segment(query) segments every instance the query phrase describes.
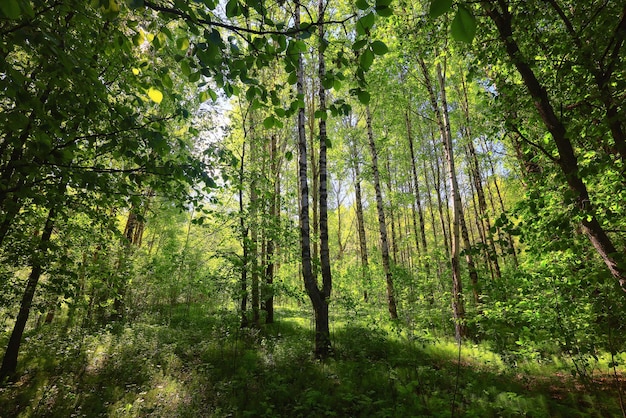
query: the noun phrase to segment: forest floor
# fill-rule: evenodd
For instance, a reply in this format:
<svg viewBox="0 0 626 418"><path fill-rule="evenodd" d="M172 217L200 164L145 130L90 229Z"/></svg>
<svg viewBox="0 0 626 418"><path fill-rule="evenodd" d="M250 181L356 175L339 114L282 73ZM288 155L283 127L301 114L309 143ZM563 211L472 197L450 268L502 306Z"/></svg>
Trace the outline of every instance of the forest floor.
<svg viewBox="0 0 626 418"><path fill-rule="evenodd" d="M206 315L207 310L199 306L183 306L132 324L113 325L96 332L66 330L56 325L42 326L28 334L21 353L21 377L15 382L0 388L0 416L5 417L291 417L594 417L622 417L616 381L606 368L603 373L596 371L584 383L570 372L571 364L557 360L507 364L484 346L464 343L460 352L453 340L418 337L370 316L334 323L332 332L334 356L324 361L312 359L312 325L307 310L295 308L277 308L276 323L259 330L241 330L234 314L225 312Z"/></svg>

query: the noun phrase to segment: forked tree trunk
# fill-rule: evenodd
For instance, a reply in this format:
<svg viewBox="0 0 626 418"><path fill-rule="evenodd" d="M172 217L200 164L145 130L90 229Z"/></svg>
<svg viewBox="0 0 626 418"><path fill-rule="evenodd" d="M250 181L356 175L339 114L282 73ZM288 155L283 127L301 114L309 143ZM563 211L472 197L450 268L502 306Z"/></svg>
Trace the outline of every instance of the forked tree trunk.
<svg viewBox="0 0 626 418"><path fill-rule="evenodd" d="M332 281L330 257L328 223L328 183L327 160L327 138L326 121L323 116L319 121L319 198L320 262L322 278L321 301L321 309L326 321L324 332L328 332L328 305L330 301L332 286ZM324 53L325 48L323 40L325 35L323 22L324 18L325 5L324 0L318 0L319 35L320 41L318 52L319 104L319 111L326 114L326 92L322 82L326 78L326 73ZM315 351L319 357L326 357L330 352L330 335L326 334L322 337L327 341Z"/></svg>
<svg viewBox="0 0 626 418"><path fill-rule="evenodd" d="M300 202L299 222L300 226L300 241L303 279L306 291L311 301L315 316L315 354L319 357L326 357L330 352L331 348L327 300L319 289L312 268L309 211L309 196L307 172L307 144L305 128L305 109L301 107L298 111L297 120L298 142L298 155ZM299 52L296 87L298 96L303 97L304 91L304 80L303 57ZM296 31L300 26L300 4L296 1L294 21Z"/></svg>
<svg viewBox="0 0 626 418"><path fill-rule="evenodd" d="M479 232L481 232L483 242L487 244L488 251L487 252L488 256L487 260L494 272L497 278L501 278L501 272L495 245L492 234L488 233L491 229L491 224L487 208L480 166L474 145L472 136L472 132L470 123L469 102L467 88L464 77L461 76L462 92L458 92L462 99L461 106L464 116L464 128L462 131L467 142L468 158L470 177L473 182L478 201L479 219Z"/></svg>
<svg viewBox="0 0 626 418"><path fill-rule="evenodd" d="M368 105L366 111L367 132L372 160L372 172L374 183L376 198L379 224L379 228L383 266L386 278L386 285L388 309L391 319L396 319L398 318L392 272L390 262L389 247L387 235L387 227L385 217L383 200L382 196L378 166L378 155L373 135L371 115L369 107Z"/></svg>

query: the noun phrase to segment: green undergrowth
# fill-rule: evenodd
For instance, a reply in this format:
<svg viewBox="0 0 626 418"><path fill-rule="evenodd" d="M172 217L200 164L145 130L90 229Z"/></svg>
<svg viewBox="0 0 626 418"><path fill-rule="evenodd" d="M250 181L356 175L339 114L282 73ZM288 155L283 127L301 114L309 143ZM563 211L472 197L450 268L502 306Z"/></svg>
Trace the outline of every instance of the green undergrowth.
<svg viewBox="0 0 626 418"><path fill-rule="evenodd" d="M8 417L101 417L325 417L604 417L621 415L615 382L607 370L585 385L570 374L571 365L566 360L521 363L513 367L483 345L464 343L460 348L452 341L390 323L381 316L364 312L361 316L333 322L333 357L322 362L311 357L313 333L309 312L298 307L277 309L276 322L261 329L239 329L236 315L228 312L211 312L201 306L179 306L165 317L157 315L131 324L117 324L96 332L64 332L52 325L30 332L22 352L20 379L0 389L0 415Z"/></svg>

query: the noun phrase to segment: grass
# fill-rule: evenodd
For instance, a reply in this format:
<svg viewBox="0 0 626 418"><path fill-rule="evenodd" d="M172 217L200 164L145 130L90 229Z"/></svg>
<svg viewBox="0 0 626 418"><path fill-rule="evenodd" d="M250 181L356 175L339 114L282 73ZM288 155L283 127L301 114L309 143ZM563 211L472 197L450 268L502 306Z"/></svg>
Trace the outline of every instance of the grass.
<svg viewBox="0 0 626 418"><path fill-rule="evenodd" d="M30 333L21 355L22 377L17 382L0 389L0 415L8 417L146 417L321 417L326 416L349 417L594 417L621 416L616 388L610 377L600 375L593 385L582 386L569 372L570 366L564 361L538 365L535 361L512 368L485 346L466 343L460 348L453 341L413 333L378 317L376 313L333 322L334 357L324 361L314 360L311 355L313 333L309 312L296 308L277 308L277 322L260 330L240 330L236 316L227 312L208 313L202 306L195 306L190 310L182 306L174 311L166 323L161 323L158 316L128 325L116 325L94 333L78 332L63 334L60 329L43 327Z"/></svg>

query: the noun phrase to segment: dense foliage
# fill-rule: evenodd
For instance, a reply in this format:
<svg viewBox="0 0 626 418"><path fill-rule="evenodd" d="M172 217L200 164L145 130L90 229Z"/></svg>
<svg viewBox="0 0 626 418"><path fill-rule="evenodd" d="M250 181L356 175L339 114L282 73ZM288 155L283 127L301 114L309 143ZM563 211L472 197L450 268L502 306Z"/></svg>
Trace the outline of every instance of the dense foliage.
<svg viewBox="0 0 626 418"><path fill-rule="evenodd" d="M575 411L603 415L621 413L626 310L625 64L626 8L618 2L580 1L323 1L305 3L246 1L118 0L80 1L3 0L0 11L0 346L6 348L0 372L0 409L15 415L169 415L510 416L568 416ZM584 401L570 401L565 391L576 383ZM97 401L90 393L104 389L105 397ZM549 399L537 388L552 387ZM545 383L542 373L558 373Z"/></svg>

